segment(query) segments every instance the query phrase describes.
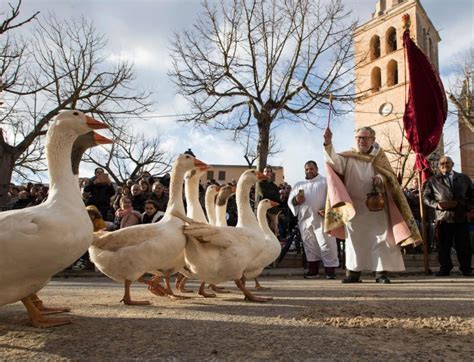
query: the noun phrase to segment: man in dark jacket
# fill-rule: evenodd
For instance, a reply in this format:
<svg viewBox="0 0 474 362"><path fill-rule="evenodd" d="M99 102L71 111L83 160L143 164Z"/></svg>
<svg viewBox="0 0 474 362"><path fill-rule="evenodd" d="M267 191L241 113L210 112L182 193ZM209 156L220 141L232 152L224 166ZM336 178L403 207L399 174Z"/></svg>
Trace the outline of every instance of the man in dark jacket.
<svg viewBox="0 0 474 362"><path fill-rule="evenodd" d="M152 187L152 191L151 200L155 201L157 205L157 210L159 211L166 212L167 205L169 200L169 196L168 195L164 190L164 189L163 185L159 182L155 182Z"/></svg>
<svg viewBox="0 0 474 362"><path fill-rule="evenodd" d="M275 176L271 167L267 165L264 169L263 172L267 179L260 182L257 188L257 206L259 201L266 198L272 201L279 203L280 201L279 187L274 183ZM279 211L278 207L273 207L267 211L267 215L269 226L276 236L278 234L278 215Z"/></svg>
<svg viewBox="0 0 474 362"><path fill-rule="evenodd" d="M92 205L96 206L99 210L104 220L110 221L113 219L110 214L110 202L111 198L115 193L115 191L111 181L107 174L105 174L104 169L100 168L95 168L95 176L90 179L87 184L84 188L84 192L90 193L90 197L87 201L87 206Z"/></svg>
<svg viewBox="0 0 474 362"><path fill-rule="evenodd" d="M18 200L13 204L12 209L22 209L28 206L28 205L31 201L30 194L27 192L29 191L23 190L25 191L20 191L18 195L19 195Z"/></svg>
<svg viewBox="0 0 474 362"><path fill-rule="evenodd" d="M143 194L139 184L134 184L131 188L131 198L133 209L139 212L139 213L143 213L144 211L144 206L145 202L148 198Z"/></svg>
<svg viewBox="0 0 474 362"><path fill-rule="evenodd" d="M474 203L474 195L472 182L468 176L461 173L454 172L452 169L454 164L451 158L447 156L440 157L438 166L440 173L431 177L425 185L423 196L424 203L429 206L435 209L435 218L437 226L439 262L440 264L440 269L436 276L449 276L453 265L451 259L451 249L454 240L454 246L460 266L460 270L464 276L471 276L472 272L471 265L472 253L469 236L468 214Z"/></svg>

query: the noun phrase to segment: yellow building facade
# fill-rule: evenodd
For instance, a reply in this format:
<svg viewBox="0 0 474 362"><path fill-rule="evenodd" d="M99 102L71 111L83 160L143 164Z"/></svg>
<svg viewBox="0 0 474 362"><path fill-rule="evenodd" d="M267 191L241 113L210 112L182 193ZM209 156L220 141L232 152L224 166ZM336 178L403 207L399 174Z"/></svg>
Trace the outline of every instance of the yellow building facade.
<svg viewBox="0 0 474 362"><path fill-rule="evenodd" d="M205 184L209 181L213 180L217 181L221 185L229 183L233 181L233 180L238 181L241 174L249 168L247 165L219 165L211 165L206 174L202 176L201 181L202 184ZM279 185L284 182L284 168L280 166L271 166L275 175L275 179L274 182Z"/></svg>

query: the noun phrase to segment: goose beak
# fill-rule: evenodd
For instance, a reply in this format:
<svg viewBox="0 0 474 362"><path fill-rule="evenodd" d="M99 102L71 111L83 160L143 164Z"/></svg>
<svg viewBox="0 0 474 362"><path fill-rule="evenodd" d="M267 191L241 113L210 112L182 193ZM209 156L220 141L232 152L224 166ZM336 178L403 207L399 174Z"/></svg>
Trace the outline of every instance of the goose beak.
<svg viewBox="0 0 474 362"><path fill-rule="evenodd" d="M274 201L270 200L270 203L272 207L278 206L280 204Z"/></svg>
<svg viewBox="0 0 474 362"><path fill-rule="evenodd" d="M197 168L201 171L204 171L210 168L209 167L208 165L202 165L204 166L200 166Z"/></svg>
<svg viewBox="0 0 474 362"><path fill-rule="evenodd" d="M197 167L201 168L202 167L210 167L207 164L200 160L196 158L195 158L194 162L194 166Z"/></svg>
<svg viewBox="0 0 474 362"><path fill-rule="evenodd" d="M114 142L110 139L103 136L99 134L94 132L94 139L97 144L110 144Z"/></svg>
<svg viewBox="0 0 474 362"><path fill-rule="evenodd" d="M266 180L269 178L264 174L261 172L257 171L257 178L259 181Z"/></svg>
<svg viewBox="0 0 474 362"><path fill-rule="evenodd" d="M104 129L109 128L107 124L98 121L91 117L86 115L86 123L90 129Z"/></svg>

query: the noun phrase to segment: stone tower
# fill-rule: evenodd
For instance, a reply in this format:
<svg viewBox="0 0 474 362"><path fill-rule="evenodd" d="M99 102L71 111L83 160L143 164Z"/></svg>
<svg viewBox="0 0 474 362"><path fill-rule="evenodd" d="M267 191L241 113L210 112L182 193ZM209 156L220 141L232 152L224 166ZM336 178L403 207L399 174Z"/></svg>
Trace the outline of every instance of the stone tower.
<svg viewBox="0 0 474 362"><path fill-rule="evenodd" d="M459 132L460 150L461 172L468 175L472 179L474 179L474 125L468 120L463 120L461 115L459 115ZM461 94L461 101L466 108L466 113L470 115L474 114L474 97L473 93L474 79L474 75L471 74L466 77Z"/></svg>
<svg viewBox="0 0 474 362"><path fill-rule="evenodd" d="M403 27L402 16L407 13L411 18L410 36L429 58L438 70L438 44L441 39L436 29L418 0L378 0L371 19L357 28L354 32L355 53L357 64L355 71L356 92L361 96L355 104L355 129L365 126L371 126L377 132L377 140L386 151L396 172L401 170L403 163L403 158L398 155L402 138L403 122L403 116L406 98L405 64L403 42ZM412 159L408 159L404 176L411 172ZM408 154L408 143L405 139L401 153Z"/></svg>

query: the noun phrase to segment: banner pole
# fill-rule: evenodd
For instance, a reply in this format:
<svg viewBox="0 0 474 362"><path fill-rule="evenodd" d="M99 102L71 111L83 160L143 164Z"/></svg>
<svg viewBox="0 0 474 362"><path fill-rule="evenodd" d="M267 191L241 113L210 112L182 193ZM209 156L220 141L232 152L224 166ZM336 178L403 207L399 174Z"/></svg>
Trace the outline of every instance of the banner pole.
<svg viewBox="0 0 474 362"><path fill-rule="evenodd" d="M420 222L421 234L423 242L423 252L424 270L426 275L431 275L432 273L429 266L429 248L428 239L426 231L426 225L425 210L423 201L422 182L422 172L418 170L417 174L418 180L419 199L420 211L420 216L421 220Z"/></svg>

